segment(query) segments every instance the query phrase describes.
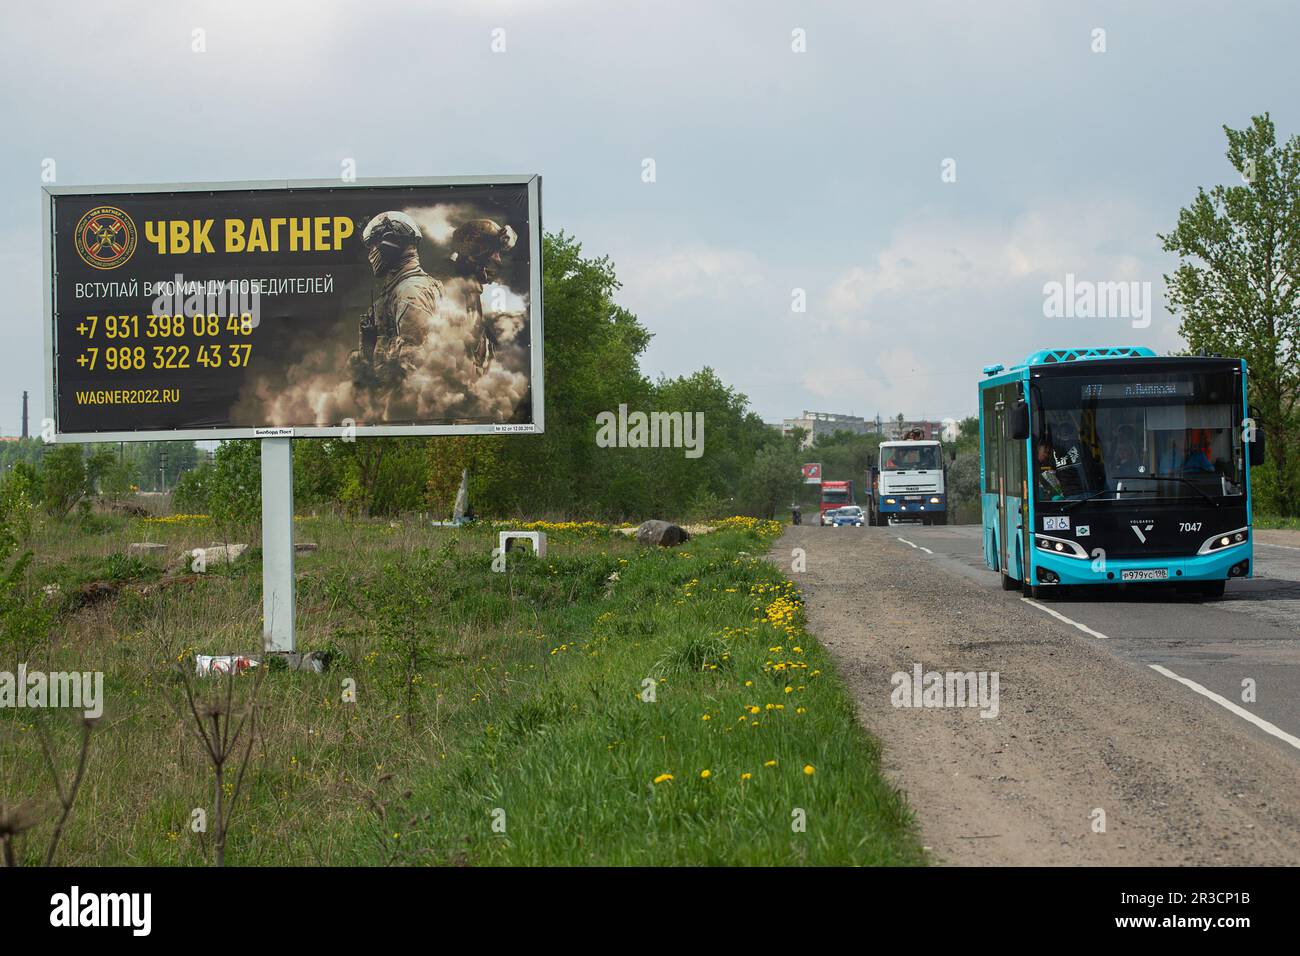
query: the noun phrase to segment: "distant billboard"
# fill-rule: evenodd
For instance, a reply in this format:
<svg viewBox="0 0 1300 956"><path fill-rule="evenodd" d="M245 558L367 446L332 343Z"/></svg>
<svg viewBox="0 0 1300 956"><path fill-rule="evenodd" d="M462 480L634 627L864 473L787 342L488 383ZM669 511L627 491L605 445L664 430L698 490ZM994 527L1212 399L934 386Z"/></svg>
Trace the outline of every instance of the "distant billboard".
<svg viewBox="0 0 1300 956"><path fill-rule="evenodd" d="M355 435L541 433L543 426L540 176L442 179L206 184L45 189L47 388L56 440L93 441Z"/></svg>
<svg viewBox="0 0 1300 956"><path fill-rule="evenodd" d="M820 463L809 463L802 466L803 483L808 484L820 484L822 480L821 475L822 467Z"/></svg>

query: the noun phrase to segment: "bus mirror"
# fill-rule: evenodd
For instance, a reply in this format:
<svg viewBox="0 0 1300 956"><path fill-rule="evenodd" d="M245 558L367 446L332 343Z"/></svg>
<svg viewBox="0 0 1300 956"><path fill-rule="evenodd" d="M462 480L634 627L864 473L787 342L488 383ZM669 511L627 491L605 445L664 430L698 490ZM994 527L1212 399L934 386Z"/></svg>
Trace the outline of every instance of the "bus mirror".
<svg viewBox="0 0 1300 956"><path fill-rule="evenodd" d="M1252 468L1265 464L1265 436L1261 429L1256 428L1254 431L1253 440L1249 444L1249 462Z"/></svg>
<svg viewBox="0 0 1300 956"><path fill-rule="evenodd" d="M1029 415L1027 402L1021 400L1014 405L1010 412L1008 425L1010 438L1014 440L1023 440L1029 438Z"/></svg>

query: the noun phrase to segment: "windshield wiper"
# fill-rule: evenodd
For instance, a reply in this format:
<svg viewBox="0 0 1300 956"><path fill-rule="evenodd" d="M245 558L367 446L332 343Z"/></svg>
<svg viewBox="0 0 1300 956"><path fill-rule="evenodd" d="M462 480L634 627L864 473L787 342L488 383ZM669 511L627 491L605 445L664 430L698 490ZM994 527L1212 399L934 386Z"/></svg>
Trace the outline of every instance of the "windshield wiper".
<svg viewBox="0 0 1300 956"><path fill-rule="evenodd" d="M1111 493L1111 489L1104 489L1086 496L1083 498L1070 500L1061 508L1062 512L1067 511L1076 506L1083 503L1097 498L1106 494Z"/></svg>
<svg viewBox="0 0 1300 956"><path fill-rule="evenodd" d="M1168 475L1138 475L1136 476L1125 476L1122 480L1144 480L1180 482L1190 487L1217 507L1221 507L1221 502L1211 496L1193 482L1185 477Z"/></svg>
<svg viewBox="0 0 1300 956"><path fill-rule="evenodd" d="M1189 479L1179 476L1157 475L1128 475L1115 480L1120 483L1133 480L1169 481L1185 483L1217 508L1222 506L1221 500L1215 499ZM1062 511L1067 511L1079 504L1095 499L1107 493L1112 493L1112 489L1103 489L1083 498L1070 500L1066 505L1062 507ZM1117 489L1113 492L1126 494L1143 493L1155 494L1155 490Z"/></svg>

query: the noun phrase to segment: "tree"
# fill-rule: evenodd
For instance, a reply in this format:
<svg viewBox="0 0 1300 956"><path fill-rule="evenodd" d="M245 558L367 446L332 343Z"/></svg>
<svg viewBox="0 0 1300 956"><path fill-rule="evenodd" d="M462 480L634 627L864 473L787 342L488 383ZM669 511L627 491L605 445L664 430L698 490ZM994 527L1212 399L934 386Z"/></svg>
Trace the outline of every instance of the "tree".
<svg viewBox="0 0 1300 956"><path fill-rule="evenodd" d="M214 467L210 462L203 462L196 467L185 472L180 476L172 492L172 507L177 514L208 514L210 499L209 485Z"/></svg>
<svg viewBox="0 0 1300 956"><path fill-rule="evenodd" d="M42 459L40 470L42 501L48 515L57 519L63 519L90 490L87 469L81 445L61 444L48 451Z"/></svg>
<svg viewBox="0 0 1300 956"><path fill-rule="evenodd" d="M130 494L137 478L134 463L110 451L107 460L103 462L103 467L98 477L98 487L100 494L114 502L120 501L124 497Z"/></svg>
<svg viewBox="0 0 1300 956"><path fill-rule="evenodd" d="M261 471L260 442L254 439L222 442L213 456L211 471L205 482L208 499L208 510L213 520L228 538L235 529L250 529L260 522L261 506Z"/></svg>
<svg viewBox="0 0 1300 956"><path fill-rule="evenodd" d="M793 497L800 483L799 463L796 448L784 441L771 444L759 450L754 456L745 481L745 495L751 510L766 519L774 519L779 508L784 508Z"/></svg>
<svg viewBox="0 0 1300 956"><path fill-rule="evenodd" d="M1292 446L1300 429L1300 215L1300 138L1294 137L1279 147L1272 121L1266 112L1242 131L1223 127L1228 141L1227 157L1244 184L1199 189L1191 205L1179 211L1177 225L1171 233L1159 236L1166 251L1177 254L1181 262L1172 276L1166 276L1171 311L1180 318L1180 331L1193 351L1215 352L1245 358L1249 367L1249 397L1258 424L1268 438L1267 447L1276 485L1278 511L1288 516L1300 513L1300 472Z"/></svg>

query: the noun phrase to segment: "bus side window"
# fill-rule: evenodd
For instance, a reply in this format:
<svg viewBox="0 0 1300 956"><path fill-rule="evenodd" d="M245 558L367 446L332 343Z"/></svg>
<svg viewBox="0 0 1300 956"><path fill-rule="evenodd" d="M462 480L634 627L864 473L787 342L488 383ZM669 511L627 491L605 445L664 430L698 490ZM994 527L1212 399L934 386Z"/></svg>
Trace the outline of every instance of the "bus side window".
<svg viewBox="0 0 1300 956"><path fill-rule="evenodd" d="M996 411L997 398L995 389L990 388L983 391L983 409L985 484L985 493L996 494L998 489L998 421Z"/></svg>

